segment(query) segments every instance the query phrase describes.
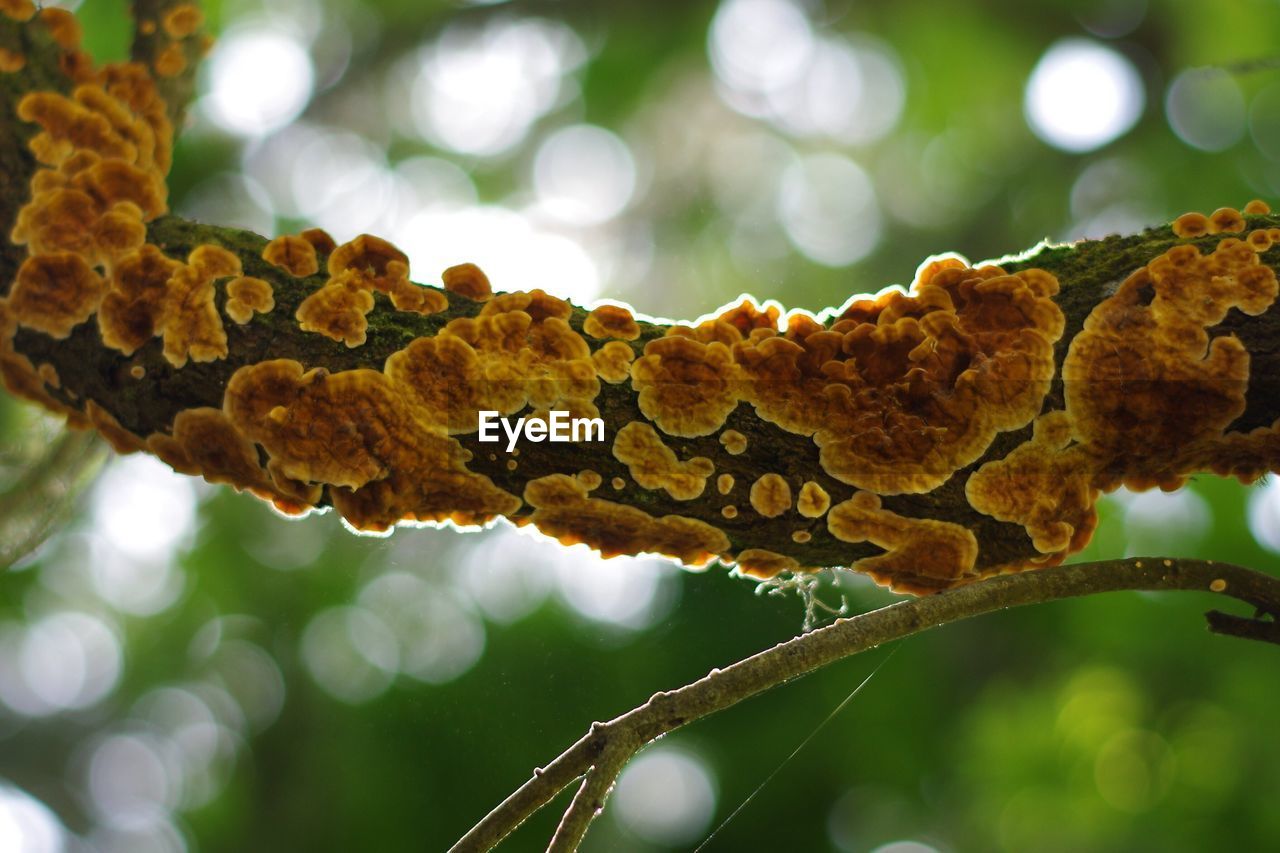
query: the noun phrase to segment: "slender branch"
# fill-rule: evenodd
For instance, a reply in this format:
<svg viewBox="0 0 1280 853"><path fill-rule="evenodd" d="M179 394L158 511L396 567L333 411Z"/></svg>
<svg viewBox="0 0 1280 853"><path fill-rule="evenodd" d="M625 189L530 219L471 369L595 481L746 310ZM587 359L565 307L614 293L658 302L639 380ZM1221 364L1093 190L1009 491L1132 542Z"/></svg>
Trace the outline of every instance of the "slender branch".
<svg viewBox="0 0 1280 853"><path fill-rule="evenodd" d="M195 95L197 67L211 44L202 29L202 17L191 13L201 5L193 0L134 0L131 10L135 22L131 58L153 70L157 86L168 107L170 119L176 131L181 131L187 108ZM170 17L176 12L179 18Z"/></svg>
<svg viewBox="0 0 1280 853"><path fill-rule="evenodd" d="M1252 619L1211 612L1208 627L1214 632L1270 642L1280 642L1275 620L1280 614L1280 578L1235 565L1211 561L1143 558L1094 562L996 577L931 596L908 600L847 619L789 640L671 692L655 694L648 702L606 723L594 723L590 731L501 803L455 844L453 851L487 851L590 768L605 766L619 754L627 756L656 738L841 659L897 639L972 617L1008 608L1121 590L1163 591L1182 590L1213 592L1254 606L1260 617ZM591 780L590 774L557 831L558 840L569 823L576 829L582 813L597 813L577 803L607 783Z"/></svg>
<svg viewBox="0 0 1280 853"><path fill-rule="evenodd" d="M629 741L620 740L610 744L609 748L584 776L582 784L560 822L548 846L549 853L568 853L577 849L594 818L602 812L608 795L622 769L642 744L633 740Z"/></svg>

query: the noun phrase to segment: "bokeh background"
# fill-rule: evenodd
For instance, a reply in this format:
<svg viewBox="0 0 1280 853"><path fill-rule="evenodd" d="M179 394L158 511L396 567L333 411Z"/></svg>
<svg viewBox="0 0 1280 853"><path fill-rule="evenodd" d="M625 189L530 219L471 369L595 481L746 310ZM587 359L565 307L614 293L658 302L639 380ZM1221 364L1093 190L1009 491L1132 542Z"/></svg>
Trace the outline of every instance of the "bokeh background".
<svg viewBox="0 0 1280 853"><path fill-rule="evenodd" d="M418 0L216 0L205 4L220 41L207 62L171 181L178 213L273 234L319 224L341 240L369 230L406 248L420 281L459 261L477 261L500 289L540 287L580 301L608 295L655 315L690 318L746 292L814 310L910 277L925 255L953 249L978 260L1054 241L1139 229L1191 210L1280 196L1280 9L1270 0L1199 3L1116 0L968 3L848 0L443 3ZM90 486L101 451L0 394L0 557L18 561L0 579L0 850L440 850L590 724L798 632L804 609L796 595L768 596L717 568L696 575L652 559L602 560L500 527L479 533L405 529L386 539L351 536L331 514L286 521L253 499L177 476L147 457L111 459ZM1122 594L988 617L907 640L861 693L714 840L708 849L869 851L1266 849L1280 844L1280 657L1275 649L1205 634L1196 597ZM587 840L591 850L692 849L882 660L881 650L841 664L660 741L626 769L610 808ZM1280 487L1200 479L1179 493L1116 494L1103 501L1104 524L1083 559L1129 554L1203 555L1275 571L1280 564ZM128 32L123 0L84 0L88 45L101 59L121 57ZM829 577L821 598L861 612L894 598L858 577ZM557 816L548 812L517 833L508 849L541 849Z"/></svg>

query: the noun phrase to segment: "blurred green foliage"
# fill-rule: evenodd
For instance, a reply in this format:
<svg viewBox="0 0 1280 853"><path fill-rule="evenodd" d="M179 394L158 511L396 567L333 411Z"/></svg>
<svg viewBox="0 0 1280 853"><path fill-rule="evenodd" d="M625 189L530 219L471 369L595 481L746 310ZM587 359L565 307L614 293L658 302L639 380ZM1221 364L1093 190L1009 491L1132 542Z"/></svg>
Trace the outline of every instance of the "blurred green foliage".
<svg viewBox="0 0 1280 853"><path fill-rule="evenodd" d="M295 110L267 135L216 109L217 51L202 79L206 95L178 149L170 200L176 211L283 232L317 216L334 231L366 221L394 228L416 209L377 187L403 163L429 157L416 201L495 231L492 252L516 256L492 211L502 208L538 235L514 261L531 275L569 239L588 258L580 287L665 316L694 316L743 292L814 310L909 277L926 254L955 249L977 260L1057 240L1155 225L1183 211L1280 196L1280 72L1268 69L1227 77L1240 107L1172 123L1171 85L1185 69L1276 56L1280 27L1273 3L1192 4L1138 0L1039 3L756 3L756 14L789 8L805 23L808 40L883 58L902 94L898 108L871 91L849 101L849 76L815 89L849 108L837 133L810 132L735 93L715 55L715 27L732 3L493 3L219 0L204 4L224 41L266 31L295 45L313 73ZM156 464L118 463L50 541L0 579L0 776L47 805L69 832L104 850L440 850L590 725L798 632L803 609L796 598L761 596L720 570L686 574L644 562L606 564L510 533L401 530L387 540L350 536L332 515L285 521L251 498L169 477ZM869 686L716 837L709 850L1144 850L1268 849L1280 842L1280 741L1275 735L1280 695L1276 650L1205 634L1198 597L1120 594L989 616L907 640ZM849 660L668 738L652 750L688 759L630 779L587 840L590 850L693 848L872 670L884 651ZM1134 553L1209 557L1276 571L1280 498L1204 477L1179 495L1124 495L1103 501L1103 525L1081 560ZM1131 127L1086 153L1056 149L1029 129L1022 104L1028 79L1047 48L1068 36L1116 50L1137 72L1144 98ZM583 122L609 130L630 152L634 184L616 213L599 223L549 215L565 176L539 177L539 153L557 130ZM535 113L511 99L524 124L508 144L478 152L420 113L443 64L503 44L444 123L549 61L554 89ZM0 437L12 483L40 457L30 413L3 398ZM125 53L124 2L86 0L82 8L89 48L108 59ZM861 612L893 599L858 578L840 577L821 594ZM518 831L509 849L541 849L558 818L553 808ZM307 217L305 196L354 169L365 178ZM822 248L875 229L877 235L852 262L821 262ZM869 207L814 187L813 174L866 190ZM798 36L780 26L748 44L770 68L770 47ZM296 145L330 145L345 132L333 173ZM422 241L447 257L458 235L428 230ZM274 89L269 55L245 94ZM549 24L535 45L516 38L528 20ZM533 49L513 79L501 57ZM1191 142L1225 138L1216 151Z"/></svg>

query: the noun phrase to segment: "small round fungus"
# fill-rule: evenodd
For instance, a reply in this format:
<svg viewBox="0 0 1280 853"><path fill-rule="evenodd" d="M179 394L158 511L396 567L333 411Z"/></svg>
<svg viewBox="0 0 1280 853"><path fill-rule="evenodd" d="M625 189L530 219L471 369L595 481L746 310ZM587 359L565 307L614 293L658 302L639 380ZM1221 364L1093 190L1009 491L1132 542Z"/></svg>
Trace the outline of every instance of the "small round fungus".
<svg viewBox="0 0 1280 853"><path fill-rule="evenodd" d="M768 518L780 516L791 508L792 500L791 488L783 477L775 473L767 473L756 480L750 488L749 497L752 508L761 515Z"/></svg>
<svg viewBox="0 0 1280 853"><path fill-rule="evenodd" d="M187 57L181 44L174 42L165 47L155 59L154 66L157 74L162 77L175 77L182 73L187 67Z"/></svg>
<svg viewBox="0 0 1280 853"><path fill-rule="evenodd" d="M719 440L721 444L730 455L739 455L746 451L748 443L746 436L737 430L729 429L721 433Z"/></svg>
<svg viewBox="0 0 1280 853"><path fill-rule="evenodd" d="M797 572L800 568L800 564L793 558L763 549L752 548L741 551L734 559L740 572L748 576L765 579L774 577L784 572Z"/></svg>
<svg viewBox="0 0 1280 853"><path fill-rule="evenodd" d="M318 253L325 255L329 255L336 250L337 244L333 237L323 229L319 228L309 228L300 232L298 236L311 243Z"/></svg>
<svg viewBox="0 0 1280 853"><path fill-rule="evenodd" d="M450 267L442 273L442 280L444 287L448 291L476 301L487 301L494 295L488 278L479 267L471 263L465 263Z"/></svg>
<svg viewBox="0 0 1280 853"><path fill-rule="evenodd" d="M731 504L724 506L721 510L721 514L727 519L733 519L737 517L739 513L737 507Z"/></svg>
<svg viewBox="0 0 1280 853"><path fill-rule="evenodd" d="M593 353L592 359L599 377L612 384L616 384L626 381L630 375L630 369L635 353L629 345L620 341L609 341Z"/></svg>
<svg viewBox="0 0 1280 853"><path fill-rule="evenodd" d="M825 514L829 508L831 503L829 495L817 482L807 481L801 487L797 502L797 510L803 516L809 518L818 518Z"/></svg>
<svg viewBox="0 0 1280 853"><path fill-rule="evenodd" d="M1243 213L1250 215L1265 215L1271 213L1271 206L1266 202L1259 199L1255 199L1248 202L1243 209Z"/></svg>
<svg viewBox="0 0 1280 853"><path fill-rule="evenodd" d="M322 334L351 348L362 345L366 339L367 323L366 316L375 304L372 292L362 287L358 276L348 274L338 276L310 295L300 304L295 313L300 328L304 331Z"/></svg>
<svg viewBox="0 0 1280 853"><path fill-rule="evenodd" d="M35 15L37 10L35 4L29 0L0 0L0 12L8 17L18 21L26 21Z"/></svg>
<svg viewBox="0 0 1280 853"><path fill-rule="evenodd" d="M1203 236L1211 232L1211 224L1208 217L1201 213L1195 212L1188 212L1177 217L1172 224L1172 229L1175 235L1185 239Z"/></svg>
<svg viewBox="0 0 1280 853"><path fill-rule="evenodd" d="M0 48L0 72L9 73L20 71L25 67L26 59L22 53L4 48Z"/></svg>
<svg viewBox="0 0 1280 853"><path fill-rule="evenodd" d="M586 469L578 472L577 476L579 480L588 491L592 491L599 487L603 481L601 475L595 471L590 469Z"/></svg>
<svg viewBox="0 0 1280 853"><path fill-rule="evenodd" d="M631 312L626 307L610 304L596 306L586 317L583 326L585 333L595 338L614 338L630 342L640 337L640 329Z"/></svg>
<svg viewBox="0 0 1280 853"><path fill-rule="evenodd" d="M202 11L195 3L183 3L173 7L163 16L162 25L165 32L171 39L183 39L195 33L203 23L204 19Z"/></svg>
<svg viewBox="0 0 1280 853"><path fill-rule="evenodd" d="M65 51L74 51L80 47L82 36L80 24L76 17L68 10L54 7L42 8L39 14L39 20L51 34L55 42Z"/></svg>
<svg viewBox="0 0 1280 853"><path fill-rule="evenodd" d="M721 495L726 495L731 492L735 484L735 478L730 474L725 473L718 476L716 481L717 485L717 489Z"/></svg>
<svg viewBox="0 0 1280 853"><path fill-rule="evenodd" d="M1227 588L1228 584L1224 579L1218 578L1211 581L1209 588L1212 592L1219 593L1224 592Z"/></svg>
<svg viewBox="0 0 1280 853"><path fill-rule="evenodd" d="M404 276L393 278L388 292L393 305L397 310L429 315L441 312L448 309L448 299L444 292L431 287L415 284L407 279L407 267Z"/></svg>
<svg viewBox="0 0 1280 853"><path fill-rule="evenodd" d="M1230 207L1224 207L1216 210L1209 216L1212 233L1238 233L1245 230L1245 221L1240 211Z"/></svg>
<svg viewBox="0 0 1280 853"><path fill-rule="evenodd" d="M305 277L317 273L320 268L315 246L309 241L301 236L293 235L282 235L268 242L261 255L265 261L297 277Z"/></svg>
<svg viewBox="0 0 1280 853"><path fill-rule="evenodd" d="M809 531L800 529L802 530L795 530L791 535L792 540L797 543L802 544L808 543L812 539L812 535Z"/></svg>
<svg viewBox="0 0 1280 853"><path fill-rule="evenodd" d="M269 313L274 307L273 288L269 282L255 277L240 276L230 281L227 286L227 300L225 306L226 313L235 323L244 324L250 321L254 313Z"/></svg>
<svg viewBox="0 0 1280 853"><path fill-rule="evenodd" d="M626 483L624 479L620 477L615 477L611 479L611 485L613 489L619 491L625 488Z"/></svg>
<svg viewBox="0 0 1280 853"><path fill-rule="evenodd" d="M367 286L384 291L388 289L391 282L407 275L408 267L408 258L403 252L386 240L369 234L362 234L347 243L340 245L328 255L327 269L331 279L343 277L344 273L353 273Z"/></svg>

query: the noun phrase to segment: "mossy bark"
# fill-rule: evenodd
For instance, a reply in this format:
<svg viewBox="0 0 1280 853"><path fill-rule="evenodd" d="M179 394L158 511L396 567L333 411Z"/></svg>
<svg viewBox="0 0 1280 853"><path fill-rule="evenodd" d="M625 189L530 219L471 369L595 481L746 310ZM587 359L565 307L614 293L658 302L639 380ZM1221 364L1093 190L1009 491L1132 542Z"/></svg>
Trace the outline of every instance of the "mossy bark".
<svg viewBox="0 0 1280 853"><path fill-rule="evenodd" d="M272 283L276 307L243 325L227 322L228 358L174 368L164 358L157 338L128 358L103 345L95 322L80 324L65 341L20 328L13 345L35 365L52 364L61 386L49 392L77 409L92 399L138 436L169 431L176 413L193 407L220 407L229 378L241 367L274 358L294 359L307 368L322 367L334 372L359 368L382 369L386 358L420 336L436 334L449 320L478 313L481 304L451 293L449 310L429 317L395 310L387 297L377 293L365 345L355 348L300 329L294 315L301 301L326 281L324 273L297 279L260 259L267 239L254 233L164 216L149 224L148 240L179 261L198 245L217 244L239 255L246 273ZM522 443L515 470L508 470L509 456L467 434L457 437L475 456L468 466L517 496L531 478L592 468L604 478L598 497L634 506L655 515L677 514L700 519L725 531L734 549L760 548L791 556L804 567L843 566L881 551L873 545L842 543L828 532L825 519L798 519L794 512L772 520L747 511L727 520L720 511L726 504L747 507L749 486L764 473L783 472L794 483L815 480L839 502L854 490L824 473L813 441L761 420L749 405L740 405L725 424L748 437L747 451L734 457L724 452L715 435L690 439L663 437L681 460L701 455L716 460L716 474L732 474L736 483L729 495L720 496L711 482L701 497L687 502L631 485L617 492L608 485L614 476L630 481L626 467L611 455L611 439L623 425L642 418L631 386L604 384L596 402L606 423L606 442L585 444ZM1059 372L1069 344L1092 309L1133 271L1180 242L1166 226L1135 234L1045 248L1003 265L1010 273L1035 266L1053 273L1062 285L1057 301L1066 317L1066 331L1054 350ZM37 29L0 20L0 45L23 51L30 59L21 73L0 75L0 227L8 234L36 166L26 144L34 128L17 120L14 106L24 93L35 89L67 90L69 84L58 69L57 51ZM1002 457L1031 436L1029 427L999 435L982 459L955 473L944 485L928 493L885 497L884 508L905 516L950 521L972 529L980 546L979 568L1025 561L1037 554L1022 526L998 521L973 509L965 498L965 481L983 462ZM1247 430L1280 420L1280 308L1274 308L1257 318L1233 311L1212 334L1235 334L1249 349L1252 361L1246 411L1231 428ZM6 293L26 251L5 241L0 246L0 292ZM665 327L642 323L642 335L630 344L638 355L647 341L664 334ZM1045 412L1063 408L1063 389L1059 379L1044 402ZM1280 226L1280 215L1249 217L1249 227ZM1280 268L1280 247L1261 256L1273 268ZM1210 236L1194 242L1204 251L1211 251L1220 238ZM586 310L577 308L570 323L580 333ZM791 538L796 529L808 530L812 538L801 545ZM224 280L217 285L220 312L226 299ZM130 374L137 365L146 369L143 380Z"/></svg>

